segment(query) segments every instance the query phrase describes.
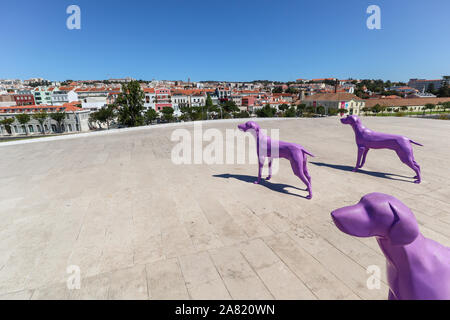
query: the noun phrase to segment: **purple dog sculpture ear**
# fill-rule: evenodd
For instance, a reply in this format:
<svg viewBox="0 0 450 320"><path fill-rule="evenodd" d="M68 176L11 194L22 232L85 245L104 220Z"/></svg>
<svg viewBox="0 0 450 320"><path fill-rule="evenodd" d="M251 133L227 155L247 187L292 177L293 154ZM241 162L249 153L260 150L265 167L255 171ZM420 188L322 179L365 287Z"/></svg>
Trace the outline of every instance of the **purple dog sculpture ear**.
<svg viewBox="0 0 450 320"><path fill-rule="evenodd" d="M392 245L406 245L414 241L418 237L419 233L419 228L416 220L413 214L410 209L405 206L400 206L389 202L389 205L394 215L394 222L392 226L389 231L388 237Z"/></svg>

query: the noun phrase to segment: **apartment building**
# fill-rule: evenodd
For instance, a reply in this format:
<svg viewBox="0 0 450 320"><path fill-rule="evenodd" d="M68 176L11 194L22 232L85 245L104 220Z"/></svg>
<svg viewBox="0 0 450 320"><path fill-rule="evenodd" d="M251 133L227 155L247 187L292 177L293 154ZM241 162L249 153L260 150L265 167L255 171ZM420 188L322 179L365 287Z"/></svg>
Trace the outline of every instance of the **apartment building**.
<svg viewBox="0 0 450 320"><path fill-rule="evenodd" d="M0 125L0 135L6 136L17 135L32 135L41 134L43 130L46 133L69 133L89 131L89 125L88 121L90 112L74 106L73 104L68 103L61 106L43 105L20 106L0 107L0 120L7 118L13 118L15 120L10 126ZM58 128L58 124L49 115L42 128L39 122L32 117L33 113L40 112L42 111L49 113L60 111L64 111L66 113L66 117L62 123L61 128ZM26 113L30 115L31 119L26 125L21 125L16 119L16 115Z"/></svg>
<svg viewBox="0 0 450 320"><path fill-rule="evenodd" d="M151 108L157 110L155 109L156 97L156 93L154 88L145 88L143 89L145 97L144 98L144 107L147 109Z"/></svg>
<svg viewBox="0 0 450 320"><path fill-rule="evenodd" d="M155 97L156 95L155 104L155 110L157 111L161 111L165 107L172 107L171 96L171 94L170 89L166 88L159 88L155 89Z"/></svg>
<svg viewBox="0 0 450 320"><path fill-rule="evenodd" d="M321 106L325 107L325 113L328 113L329 109L333 108L336 109L347 109L349 114L359 115L361 110L365 107L365 101L355 95L348 93L321 93L305 97L301 102L305 104L314 108Z"/></svg>
<svg viewBox="0 0 450 320"><path fill-rule="evenodd" d="M51 92L51 97L52 105L63 105L63 104L78 100L77 93L74 91L75 87L68 87L62 86L64 87L58 87L54 88Z"/></svg>
<svg viewBox="0 0 450 320"><path fill-rule="evenodd" d="M81 102L83 108L88 109L94 111L100 109L108 103L108 97L110 92L116 92L120 90L116 89L101 87L88 87L86 88L78 88L74 90L77 95L72 98Z"/></svg>
<svg viewBox="0 0 450 320"><path fill-rule="evenodd" d="M422 79L410 79L408 83L408 86L416 89L423 92L423 91L427 91L431 88L433 88L433 90L438 90L444 85L445 81L444 79L434 79L430 80Z"/></svg>
<svg viewBox="0 0 450 320"><path fill-rule="evenodd" d="M36 87L33 91L34 98L36 105L42 105L40 104L47 105L52 105L52 93L55 88L53 87Z"/></svg>

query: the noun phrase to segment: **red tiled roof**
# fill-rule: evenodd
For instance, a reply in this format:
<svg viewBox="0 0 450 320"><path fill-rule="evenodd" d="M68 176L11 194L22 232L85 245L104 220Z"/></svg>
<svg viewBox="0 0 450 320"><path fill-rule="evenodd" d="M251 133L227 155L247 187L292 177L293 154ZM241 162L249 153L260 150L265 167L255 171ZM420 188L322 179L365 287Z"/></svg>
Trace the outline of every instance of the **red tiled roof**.
<svg viewBox="0 0 450 320"><path fill-rule="evenodd" d="M59 90L62 91L70 91L74 89L74 87L64 86L63 87L59 87Z"/></svg>
<svg viewBox="0 0 450 320"><path fill-rule="evenodd" d="M80 111L84 109L75 106L75 104L80 104L78 101L76 102L67 103L61 106L45 105L36 105L18 106L0 107L0 113L9 113L17 111L20 113L21 112L38 112L44 109L46 109L50 111L50 112L59 111L69 111L67 112Z"/></svg>
<svg viewBox="0 0 450 320"><path fill-rule="evenodd" d="M390 107L411 106L422 106L428 104L438 104L450 101L450 97L440 98L415 98L405 99L401 98L395 99L369 99L365 100L365 106L370 108L378 104L382 106Z"/></svg>
<svg viewBox="0 0 450 320"><path fill-rule="evenodd" d="M353 94L347 93L342 93L338 92L340 93L324 93L316 94L309 96L308 96L303 100L306 101L347 101L351 100L360 101L363 100L357 96Z"/></svg>

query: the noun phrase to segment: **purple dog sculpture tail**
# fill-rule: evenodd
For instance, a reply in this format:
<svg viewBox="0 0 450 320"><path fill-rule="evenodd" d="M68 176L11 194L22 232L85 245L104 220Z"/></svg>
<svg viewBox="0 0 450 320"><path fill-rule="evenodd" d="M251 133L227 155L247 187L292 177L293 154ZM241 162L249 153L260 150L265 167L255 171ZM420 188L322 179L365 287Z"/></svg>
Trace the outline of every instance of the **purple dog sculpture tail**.
<svg viewBox="0 0 450 320"><path fill-rule="evenodd" d="M409 141L414 144L421 146L423 146L423 145L414 141L410 139Z"/></svg>
<svg viewBox="0 0 450 320"><path fill-rule="evenodd" d="M408 207L393 196L380 193L372 193L362 197L359 203L335 210L331 214L335 225L344 233L358 237L376 237L379 245L386 258L387 264L387 278L389 286L389 299L408 300L450 300L450 249L430 239L426 238L420 233L418 224L414 215Z"/></svg>
<svg viewBox="0 0 450 320"><path fill-rule="evenodd" d="M304 149L302 149L303 153L312 157L316 157L315 156Z"/></svg>
<svg viewBox="0 0 450 320"><path fill-rule="evenodd" d="M381 133L373 131L363 126L359 117L355 115L350 115L341 119L341 123L346 124L350 124L354 130L356 142L358 149L356 166L352 171L356 171L364 165L368 151L371 149L390 149L395 151L402 162L411 168L416 174L414 183L421 183L421 173L419 164L414 160L413 149L411 143L421 146L422 145L406 137L398 135Z"/></svg>

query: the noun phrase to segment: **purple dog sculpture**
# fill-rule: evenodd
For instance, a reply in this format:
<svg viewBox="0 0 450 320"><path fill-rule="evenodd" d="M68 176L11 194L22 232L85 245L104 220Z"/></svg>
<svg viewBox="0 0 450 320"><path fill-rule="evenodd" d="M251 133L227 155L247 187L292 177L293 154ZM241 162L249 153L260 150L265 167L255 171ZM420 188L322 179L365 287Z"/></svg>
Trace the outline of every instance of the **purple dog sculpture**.
<svg viewBox="0 0 450 320"><path fill-rule="evenodd" d="M450 299L450 249L430 239L424 237L419 231L418 224L412 211L400 201L392 196L380 193L372 193L364 196L356 205L344 207L336 210L331 213L335 225L344 233L359 237L376 237L379 245L387 260L387 277L390 290L388 296L390 300L445 300Z"/></svg>
<svg viewBox="0 0 450 320"><path fill-rule="evenodd" d="M271 140L271 138L261 132L260 127L255 121L249 121L245 123L237 126L240 130L245 132L249 131L255 138L257 143L257 152L259 168L258 169L258 180L253 183L257 184L261 182L261 173L266 157L268 157L269 165L269 175L265 180L270 180L272 173L272 162L273 158L284 158L290 161L292 169L295 175L302 180L307 187L308 193L307 199L312 199L311 178L307 169L307 155L314 157L311 153L307 152L301 145L281 141ZM278 147L278 150L273 150L273 146Z"/></svg>
<svg viewBox="0 0 450 320"><path fill-rule="evenodd" d="M363 126L358 116L354 115L349 115L346 117L341 119L341 123L351 125L355 133L356 142L358 149L356 166L352 171L356 171L364 166L369 149L381 149L385 148L394 150L397 154L401 161L415 171L416 174L414 183L420 183L421 181L420 167L414 159L413 150L411 143L421 146L422 145L406 137L398 135L381 133L372 131Z"/></svg>

